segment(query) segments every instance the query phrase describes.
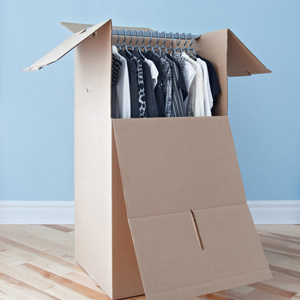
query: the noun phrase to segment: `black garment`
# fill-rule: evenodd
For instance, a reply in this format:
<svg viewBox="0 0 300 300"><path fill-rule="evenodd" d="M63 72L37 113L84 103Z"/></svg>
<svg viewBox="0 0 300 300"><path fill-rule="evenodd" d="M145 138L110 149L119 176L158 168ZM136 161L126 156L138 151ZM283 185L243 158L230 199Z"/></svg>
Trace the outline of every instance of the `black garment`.
<svg viewBox="0 0 300 300"><path fill-rule="evenodd" d="M165 117L171 117L172 103L173 88L172 79L172 72L170 64L166 59L166 56L163 52L160 61L162 66L163 74L162 73L163 81L163 89L165 100Z"/></svg>
<svg viewBox="0 0 300 300"><path fill-rule="evenodd" d="M112 87L111 92L111 117L114 118L120 118L119 111L117 100L117 85L120 78L119 73L122 63L120 59L114 54L112 54L112 79L111 83Z"/></svg>
<svg viewBox="0 0 300 300"><path fill-rule="evenodd" d="M171 117L181 117L185 116L185 112L183 100L182 92L180 88L178 88L177 84L179 77L179 71L177 66L175 62L167 57L165 58L170 65L172 73L172 96L171 113Z"/></svg>
<svg viewBox="0 0 300 300"><path fill-rule="evenodd" d="M129 76L130 91L131 105L131 118L139 118L139 100L138 87L137 70L137 66L135 62L131 60L123 50L120 50L119 53L121 55L126 59L127 63L128 70Z"/></svg>
<svg viewBox="0 0 300 300"><path fill-rule="evenodd" d="M157 80L157 83L155 89L155 95L158 111L159 118L160 117L165 117L165 100L163 90L163 71L160 59L157 55L150 51L149 51L145 53L145 57L153 61L159 73Z"/></svg>
<svg viewBox="0 0 300 300"><path fill-rule="evenodd" d="M145 62L141 56L138 51L134 50L133 53L137 58L141 61L143 69L144 84L146 101L146 107L147 117L150 118L159 117L159 115L155 96L152 79L151 72L150 68L147 62Z"/></svg>
<svg viewBox="0 0 300 300"><path fill-rule="evenodd" d="M188 95L188 91L185 83L183 71L184 65L180 64L178 60L174 56L167 54L167 57L171 60L175 62L179 72L179 74L177 82L177 87L180 88L182 93L183 99L186 99Z"/></svg>
<svg viewBox="0 0 300 300"><path fill-rule="evenodd" d="M144 118L147 117L146 108L146 101L145 92L143 72L143 68L141 60L134 55L132 55L130 59L136 63L137 69L138 90L138 94L139 98L138 97L139 105L139 116L140 118Z"/></svg>
<svg viewBox="0 0 300 300"><path fill-rule="evenodd" d="M209 77L209 81L213 99L215 104L216 100L217 102L217 96L219 95L221 91L219 81L214 67L212 63L208 60L198 55L197 56L197 57L203 60L207 65Z"/></svg>

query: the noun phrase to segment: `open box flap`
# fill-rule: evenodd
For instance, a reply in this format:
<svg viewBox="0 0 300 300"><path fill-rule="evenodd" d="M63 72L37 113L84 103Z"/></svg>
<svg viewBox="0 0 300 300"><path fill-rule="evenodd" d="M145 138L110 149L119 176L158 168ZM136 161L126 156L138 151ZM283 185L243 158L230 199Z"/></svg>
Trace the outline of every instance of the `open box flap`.
<svg viewBox="0 0 300 300"><path fill-rule="evenodd" d="M227 58L228 76L248 76L254 74L271 73L271 71L265 67L249 49L242 43L232 31L228 29L227 32L227 45L228 43Z"/></svg>
<svg viewBox="0 0 300 300"><path fill-rule="evenodd" d="M64 41L59 45L48 53L33 64L29 67L24 70L25 71L33 71L38 70L44 67L45 66L57 61L58 60L74 48L104 25L110 22L111 24L111 20L108 20L108 21L95 25L87 29L88 30L84 29L74 34Z"/></svg>
<svg viewBox="0 0 300 300"><path fill-rule="evenodd" d="M203 118L173 118L113 120L114 134L120 168L129 224L145 292L148 300L184 299L212 292L272 278L247 205L230 129L227 117Z"/></svg>
<svg viewBox="0 0 300 300"><path fill-rule="evenodd" d="M83 30L88 28L94 26L94 24L88 24L76 23L64 22L60 22L60 24L69 30L74 33L76 33Z"/></svg>
<svg viewBox="0 0 300 300"><path fill-rule="evenodd" d="M75 33L79 31L83 30L94 25L90 24L74 23L64 22L60 22L60 24L72 32ZM153 30L149 28L141 27L137 27L119 26L114 26L111 28L115 29L117 28L121 30L124 29L130 29L135 30L133 29L141 30L141 29L145 31L152 31L153 33Z"/></svg>

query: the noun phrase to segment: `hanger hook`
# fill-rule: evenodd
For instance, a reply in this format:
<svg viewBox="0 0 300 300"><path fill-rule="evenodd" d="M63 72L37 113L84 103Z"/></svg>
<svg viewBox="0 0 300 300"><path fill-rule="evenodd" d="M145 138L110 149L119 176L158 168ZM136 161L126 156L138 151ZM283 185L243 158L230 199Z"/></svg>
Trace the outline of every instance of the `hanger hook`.
<svg viewBox="0 0 300 300"><path fill-rule="evenodd" d="M162 47L163 49L166 42L167 38L167 34L164 30L162 33L164 33L165 37L164 36L164 41L162 45Z"/></svg>
<svg viewBox="0 0 300 300"><path fill-rule="evenodd" d="M178 32L175 34L178 34L178 41L176 45L176 49L179 49L179 46L181 42L181 36Z"/></svg>
<svg viewBox="0 0 300 300"><path fill-rule="evenodd" d="M151 30L146 31L149 32L150 36L150 41L149 39L148 46L146 47L151 47L151 43L153 38L153 35Z"/></svg>
<svg viewBox="0 0 300 300"><path fill-rule="evenodd" d="M125 28L122 29L124 33L124 38L122 42L122 46L126 44L125 43L127 37L127 33Z"/></svg>
<svg viewBox="0 0 300 300"><path fill-rule="evenodd" d="M128 47L129 46L129 47L133 47L131 45L133 37L132 36L132 30L130 29L128 29L128 31L130 34L130 41L128 43L128 46L126 44L125 43L125 48L128 53Z"/></svg>
<svg viewBox="0 0 300 300"><path fill-rule="evenodd" d="M184 49L187 43L187 39L188 37L186 33L183 33L183 34L185 37L185 42L183 46Z"/></svg>
<svg viewBox="0 0 300 300"><path fill-rule="evenodd" d="M156 31L157 35L157 40L155 46L156 47L157 47L160 40L159 33L160 32Z"/></svg>
<svg viewBox="0 0 300 300"><path fill-rule="evenodd" d="M174 38L174 33L172 32L171 34L172 40L170 44L170 49L173 48Z"/></svg>
<svg viewBox="0 0 300 300"><path fill-rule="evenodd" d="M190 35L191 39L191 44L190 42L189 48L192 48L192 46L194 42L194 38L192 34L192 33L187 34Z"/></svg>
<svg viewBox="0 0 300 300"><path fill-rule="evenodd" d="M137 48L137 46L139 39L138 34L138 30L136 29L134 30L136 34L136 40L134 48Z"/></svg>
<svg viewBox="0 0 300 300"><path fill-rule="evenodd" d="M132 31L133 30L129 29L128 30L130 34L130 40L128 44L130 47L131 45L132 39L133 39L132 35Z"/></svg>
<svg viewBox="0 0 300 300"><path fill-rule="evenodd" d="M114 29L117 31L117 35L118 35L116 43L116 46L118 46L119 41L120 37L119 30L118 28Z"/></svg>
<svg viewBox="0 0 300 300"><path fill-rule="evenodd" d="M142 34L143 39L141 43L140 47L144 47L144 43L145 39L144 30L140 29L139 31L143 33Z"/></svg>

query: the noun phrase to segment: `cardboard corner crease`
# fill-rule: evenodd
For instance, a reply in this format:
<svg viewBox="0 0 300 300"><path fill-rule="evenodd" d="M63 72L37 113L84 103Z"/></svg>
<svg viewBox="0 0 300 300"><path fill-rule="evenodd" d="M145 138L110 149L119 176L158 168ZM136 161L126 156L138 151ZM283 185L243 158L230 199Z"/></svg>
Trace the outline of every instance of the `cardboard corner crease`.
<svg viewBox="0 0 300 300"><path fill-rule="evenodd" d="M74 34L27 69L37 70L58 60L75 47L75 119L74 123L75 181L75 250L76 260L80 265L113 300L145 294L148 300L167 300L186 299L213 292L268 279L272 277L248 208L229 123L228 115L227 76L243 76L270 72L241 42L229 29L202 34L194 43L197 52L212 62L216 68L222 91L214 108L212 117L184 118L110 119L111 58L112 28L111 20L95 25L61 23ZM183 149L182 144L190 145ZM92 87L93 93L88 92Z"/></svg>

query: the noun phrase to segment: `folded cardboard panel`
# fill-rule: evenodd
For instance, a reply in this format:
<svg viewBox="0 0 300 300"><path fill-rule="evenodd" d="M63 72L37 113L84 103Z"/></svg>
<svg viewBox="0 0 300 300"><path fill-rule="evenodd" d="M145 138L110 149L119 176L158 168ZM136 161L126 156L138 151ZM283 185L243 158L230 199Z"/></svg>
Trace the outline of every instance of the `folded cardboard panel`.
<svg viewBox="0 0 300 300"><path fill-rule="evenodd" d="M111 25L109 21L99 29L98 33L76 47L75 56L75 84L74 119L74 172L75 202L75 252L76 260L99 285L111 296L113 292L112 281L112 201L112 137L110 111L110 82L111 62L111 36L110 31Z"/></svg>
<svg viewBox="0 0 300 300"><path fill-rule="evenodd" d="M129 223L145 291L148 300L184 299L271 278L270 271L247 206L241 177L238 166L233 142L227 117L204 117L204 118L129 120L114 120L113 124L121 173Z"/></svg>
<svg viewBox="0 0 300 300"><path fill-rule="evenodd" d="M25 70L37 70L58 60L75 47L75 209L75 259L112 299L116 299L139 295L146 292L148 299L183 299L239 285L270 278L270 273L247 206L227 116L227 76L239 76L269 72L245 46L228 29L204 34L195 43L196 52L210 60L216 68L222 91L212 113L217 117L203 118L193 118L110 120L111 78L111 20L97 25L61 23L75 34Z"/></svg>

